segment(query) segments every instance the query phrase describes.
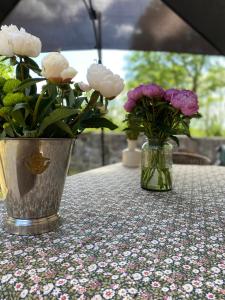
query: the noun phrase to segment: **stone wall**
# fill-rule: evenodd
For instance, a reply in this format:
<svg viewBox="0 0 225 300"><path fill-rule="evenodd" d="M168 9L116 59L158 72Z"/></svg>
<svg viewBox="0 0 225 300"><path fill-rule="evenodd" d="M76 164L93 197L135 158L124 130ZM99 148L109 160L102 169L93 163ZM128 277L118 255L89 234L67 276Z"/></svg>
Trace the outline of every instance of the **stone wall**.
<svg viewBox="0 0 225 300"><path fill-rule="evenodd" d="M70 173L78 172L83 171L101 166L101 139L100 134L94 133L88 133L82 135L76 140L72 155ZM191 139L181 136L183 137L179 137L180 143L180 149L189 151L204 155L210 158L214 164L216 160L216 150L218 146L225 143L225 138L213 137L215 138L195 138ZM110 164L115 163L121 161L122 154L122 150L126 148L126 138L124 134L118 134L110 133L105 135L105 163ZM144 141L144 137L140 137L138 143L140 148Z"/></svg>

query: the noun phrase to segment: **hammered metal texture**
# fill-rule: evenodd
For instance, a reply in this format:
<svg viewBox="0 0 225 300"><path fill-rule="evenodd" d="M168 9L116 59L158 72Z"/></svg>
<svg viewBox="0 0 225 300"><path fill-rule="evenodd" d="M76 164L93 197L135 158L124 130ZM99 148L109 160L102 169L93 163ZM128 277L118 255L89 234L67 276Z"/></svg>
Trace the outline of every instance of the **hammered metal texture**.
<svg viewBox="0 0 225 300"><path fill-rule="evenodd" d="M2 175L0 179L1 190L5 191L7 214L9 218L8 223L12 223L10 218L28 220L48 217L54 215L58 212L68 167L73 140L71 139L5 139L0 141L0 160L2 171Z"/></svg>

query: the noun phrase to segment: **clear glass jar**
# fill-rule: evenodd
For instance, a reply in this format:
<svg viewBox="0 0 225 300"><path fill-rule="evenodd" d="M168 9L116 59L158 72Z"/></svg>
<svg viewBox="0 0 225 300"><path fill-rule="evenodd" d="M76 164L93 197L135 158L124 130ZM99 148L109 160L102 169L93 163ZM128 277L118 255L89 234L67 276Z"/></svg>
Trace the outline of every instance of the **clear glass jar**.
<svg viewBox="0 0 225 300"><path fill-rule="evenodd" d="M161 191L168 191L172 189L172 152L173 146L168 141L163 144L159 144L159 140L155 139L153 140L149 140L143 144L142 148L141 169L141 187L148 190Z"/></svg>

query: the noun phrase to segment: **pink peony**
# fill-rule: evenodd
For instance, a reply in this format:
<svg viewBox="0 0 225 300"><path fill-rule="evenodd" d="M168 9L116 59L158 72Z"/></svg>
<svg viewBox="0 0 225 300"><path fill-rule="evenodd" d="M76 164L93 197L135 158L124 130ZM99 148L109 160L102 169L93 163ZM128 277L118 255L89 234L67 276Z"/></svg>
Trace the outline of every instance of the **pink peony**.
<svg viewBox="0 0 225 300"><path fill-rule="evenodd" d="M174 93L170 101L172 106L176 108L181 110L181 111L184 115L189 116L193 115L197 113L199 108L198 104L198 100L197 96L194 92L186 90L182 90Z"/></svg>
<svg viewBox="0 0 225 300"><path fill-rule="evenodd" d="M124 108L127 112L131 112L134 108L136 106L136 102L132 99L130 99L132 98L128 99L126 103L124 104Z"/></svg>
<svg viewBox="0 0 225 300"><path fill-rule="evenodd" d="M127 97L128 95L128 99L131 99L135 101L139 100L143 95L143 93L142 89L143 85L141 85L128 92Z"/></svg>
<svg viewBox="0 0 225 300"><path fill-rule="evenodd" d="M163 98L165 93L163 89L159 86L155 84L146 84L148 85L143 85L142 88L142 92L144 96L151 98Z"/></svg>
<svg viewBox="0 0 225 300"><path fill-rule="evenodd" d="M174 96L180 92L178 89L170 89L166 91L164 97L166 101L171 102L171 100Z"/></svg>
<svg viewBox="0 0 225 300"><path fill-rule="evenodd" d="M134 89L128 92L127 97L128 95L128 99L133 99L131 100L137 101L144 96L151 98L163 98L165 93L163 89L158 85L154 84L144 84L146 85L141 85Z"/></svg>

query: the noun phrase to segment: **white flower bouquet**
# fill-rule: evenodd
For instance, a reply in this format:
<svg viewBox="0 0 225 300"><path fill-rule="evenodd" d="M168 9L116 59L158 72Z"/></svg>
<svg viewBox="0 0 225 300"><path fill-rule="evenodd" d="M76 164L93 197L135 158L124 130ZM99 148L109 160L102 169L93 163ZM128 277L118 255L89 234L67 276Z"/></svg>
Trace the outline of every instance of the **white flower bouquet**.
<svg viewBox="0 0 225 300"><path fill-rule="evenodd" d="M15 68L15 78L7 79L0 77L0 133L2 138L7 137L37 137L52 138L75 137L79 134L86 128L100 128L105 127L114 130L117 126L104 117L108 102L120 94L124 86L123 80L102 65L96 64L91 65L87 72L87 83L80 82L75 84L72 80L78 72L70 66L66 58L60 52L53 52L46 55L42 61L42 70L31 57L37 57L41 51L41 42L39 38L28 33L22 28L19 30L15 25L9 26L2 26L0 33L0 54L3 60L10 60L10 62ZM40 93L37 92L37 83L44 80L45 82ZM38 78L31 78L31 71L37 74Z"/></svg>

